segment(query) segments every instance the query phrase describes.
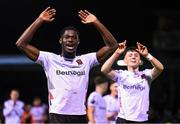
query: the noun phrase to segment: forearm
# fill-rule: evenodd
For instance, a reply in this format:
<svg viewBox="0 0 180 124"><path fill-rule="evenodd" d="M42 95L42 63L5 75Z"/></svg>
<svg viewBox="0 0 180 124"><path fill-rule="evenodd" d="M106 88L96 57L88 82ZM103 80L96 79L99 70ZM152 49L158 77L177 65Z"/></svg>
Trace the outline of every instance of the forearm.
<svg viewBox="0 0 180 124"><path fill-rule="evenodd" d="M106 115L108 120L110 120L114 118L118 115L118 112L108 112L110 113L106 113L108 114Z"/></svg>
<svg viewBox="0 0 180 124"><path fill-rule="evenodd" d="M164 67L162 63L150 54L149 53L146 57L151 63L153 65L152 74L153 79L154 79L161 74L161 73L164 69Z"/></svg>
<svg viewBox="0 0 180 124"><path fill-rule="evenodd" d="M34 34L41 25L43 22L44 21L39 18L37 18L24 32L17 41L16 44L18 47L22 47L28 44L29 42L32 38Z"/></svg>
<svg viewBox="0 0 180 124"><path fill-rule="evenodd" d="M88 110L87 113L88 119L90 124L95 124L94 111L94 107L92 106L88 106Z"/></svg>
<svg viewBox="0 0 180 124"><path fill-rule="evenodd" d="M97 29L100 33L106 45L107 46L111 48L116 48L118 45L116 39L114 37L104 25L98 20L96 20L93 24Z"/></svg>
<svg viewBox="0 0 180 124"><path fill-rule="evenodd" d="M13 107L6 107L3 111L3 115L6 116L10 114L13 110Z"/></svg>
<svg viewBox="0 0 180 124"><path fill-rule="evenodd" d="M164 67L162 63L150 54L149 53L146 57L151 63L153 66L155 68L160 71L163 71Z"/></svg>
<svg viewBox="0 0 180 124"><path fill-rule="evenodd" d="M88 119L90 124L95 124L95 121L93 113L88 112Z"/></svg>
<svg viewBox="0 0 180 124"><path fill-rule="evenodd" d="M120 54L115 52L114 52L112 56L103 64L101 68L101 72L105 73L103 74L108 74L111 70L113 64L118 58Z"/></svg>

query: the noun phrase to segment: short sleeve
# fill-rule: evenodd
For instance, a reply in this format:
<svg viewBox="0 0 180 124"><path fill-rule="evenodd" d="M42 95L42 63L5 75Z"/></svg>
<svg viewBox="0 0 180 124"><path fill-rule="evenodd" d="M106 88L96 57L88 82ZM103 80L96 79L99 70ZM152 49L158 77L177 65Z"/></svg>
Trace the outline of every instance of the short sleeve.
<svg viewBox="0 0 180 124"><path fill-rule="evenodd" d="M39 64L44 67L47 66L48 62L48 56L51 54L49 52L41 51L40 52L38 58L36 61L37 64Z"/></svg>
<svg viewBox="0 0 180 124"><path fill-rule="evenodd" d="M94 93L90 94L90 96L88 98L88 103L87 101L88 106L95 106L95 105L97 101L96 102L96 97Z"/></svg>
<svg viewBox="0 0 180 124"><path fill-rule="evenodd" d="M94 51L93 53L89 53L85 55L84 54L86 61L87 59L89 66L90 64L90 68L91 68L99 64L98 60L97 59L96 53Z"/></svg>
<svg viewBox="0 0 180 124"><path fill-rule="evenodd" d="M153 79L152 74L152 69L146 69L142 72L145 74L146 78L147 79L150 84Z"/></svg>
<svg viewBox="0 0 180 124"><path fill-rule="evenodd" d="M115 75L113 79L115 82L119 83L120 82L123 71L124 70L115 70Z"/></svg>

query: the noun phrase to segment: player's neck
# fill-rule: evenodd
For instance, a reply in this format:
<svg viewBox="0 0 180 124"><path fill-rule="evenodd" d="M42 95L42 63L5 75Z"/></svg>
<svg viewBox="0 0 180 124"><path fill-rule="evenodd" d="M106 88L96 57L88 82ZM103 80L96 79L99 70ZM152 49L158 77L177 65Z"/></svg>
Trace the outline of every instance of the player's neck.
<svg viewBox="0 0 180 124"><path fill-rule="evenodd" d="M71 59L75 58L76 54L75 52L73 53L62 52L62 56L66 58L70 58Z"/></svg>
<svg viewBox="0 0 180 124"><path fill-rule="evenodd" d="M127 67L128 71L133 72L139 71L139 67L134 68L130 66Z"/></svg>
<svg viewBox="0 0 180 124"><path fill-rule="evenodd" d="M96 87L96 92L102 95L103 95L103 91L100 87Z"/></svg>
<svg viewBox="0 0 180 124"><path fill-rule="evenodd" d="M117 96L117 94L115 93L111 93L110 96L113 96L111 97L116 98Z"/></svg>

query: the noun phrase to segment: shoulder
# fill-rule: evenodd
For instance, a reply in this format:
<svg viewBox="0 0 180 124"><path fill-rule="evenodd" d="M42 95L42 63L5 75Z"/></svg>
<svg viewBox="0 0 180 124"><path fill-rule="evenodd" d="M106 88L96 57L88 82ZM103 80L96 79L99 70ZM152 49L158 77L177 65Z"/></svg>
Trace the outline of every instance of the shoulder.
<svg viewBox="0 0 180 124"><path fill-rule="evenodd" d="M77 56L83 58L88 58L94 56L96 56L96 52L90 52L92 53L88 53Z"/></svg>
<svg viewBox="0 0 180 124"><path fill-rule="evenodd" d="M102 98L106 99L109 99L110 95L108 95L110 94L106 95Z"/></svg>
<svg viewBox="0 0 180 124"><path fill-rule="evenodd" d="M6 100L4 103L5 106L9 104L10 104L11 100Z"/></svg>
<svg viewBox="0 0 180 124"><path fill-rule="evenodd" d="M17 102L20 106L24 106L24 102L20 100L17 101Z"/></svg>
<svg viewBox="0 0 180 124"><path fill-rule="evenodd" d="M52 52L42 51L40 51L40 55L53 56L61 56Z"/></svg>
<svg viewBox="0 0 180 124"><path fill-rule="evenodd" d="M93 92L89 95L90 97L97 96L97 93L96 92Z"/></svg>

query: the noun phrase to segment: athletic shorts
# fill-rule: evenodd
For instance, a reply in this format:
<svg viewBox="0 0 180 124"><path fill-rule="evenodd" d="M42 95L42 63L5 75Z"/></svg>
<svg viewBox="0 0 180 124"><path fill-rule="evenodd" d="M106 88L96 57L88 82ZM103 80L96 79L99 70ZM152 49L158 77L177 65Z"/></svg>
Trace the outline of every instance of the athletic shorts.
<svg viewBox="0 0 180 124"><path fill-rule="evenodd" d="M139 122L126 120L122 118L118 117L116 121L116 124L129 123L144 123L144 124L149 122L147 121Z"/></svg>
<svg viewBox="0 0 180 124"><path fill-rule="evenodd" d="M85 115L66 115L51 113L49 113L49 122L52 123L87 123L87 116Z"/></svg>

